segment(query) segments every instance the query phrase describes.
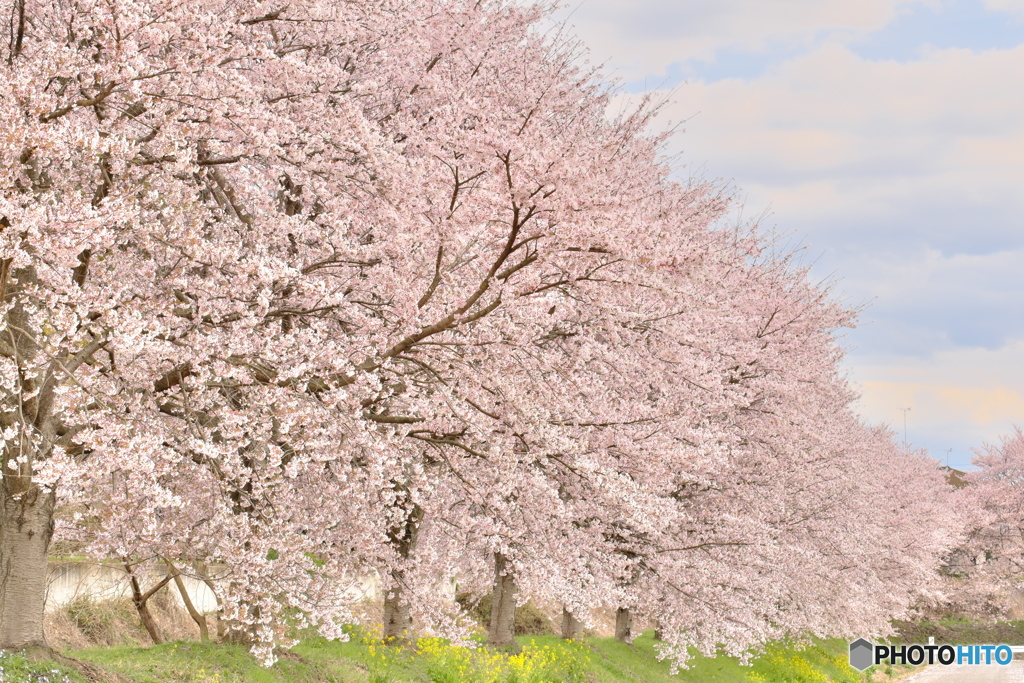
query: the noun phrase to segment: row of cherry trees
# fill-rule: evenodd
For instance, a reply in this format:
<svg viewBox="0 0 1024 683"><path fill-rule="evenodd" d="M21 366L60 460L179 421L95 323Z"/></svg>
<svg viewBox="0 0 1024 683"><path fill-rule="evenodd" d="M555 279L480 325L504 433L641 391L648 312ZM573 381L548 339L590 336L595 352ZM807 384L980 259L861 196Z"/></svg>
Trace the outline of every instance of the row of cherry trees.
<svg viewBox="0 0 1024 683"><path fill-rule="evenodd" d="M987 444L975 450L972 470L963 475L959 495L963 501L967 534L964 541L947 559L944 573L947 578L941 607L949 611L964 613L973 617L1015 617L1014 608L1019 608L1024 572L1024 432L1017 427L997 444Z"/></svg>
<svg viewBox="0 0 1024 683"><path fill-rule="evenodd" d="M908 608L956 537L956 508L931 460L896 449L888 433L864 426L852 411L835 333L853 318L751 228L722 228L730 199L710 182L676 182L659 155L666 138L645 134L658 108L649 102L615 113L609 84L582 64L579 44L544 27L549 7L494 1L446 0L270 3L251 0L13 0L0 80L0 225L0 424L4 445L0 558L0 648L41 644L47 553L53 532L128 566L153 556L179 567L214 567L223 620L249 635L265 658L282 637L280 614L300 614L330 637L351 619L352 586L372 572L385 584L385 634L398 638L414 626L462 640L469 630L445 585L494 594L491 643L510 643L514 605L529 596L558 602L584 623L593 607L616 608L623 637L635 618L658 623L666 654L683 663L690 647L739 653L779 635L875 633Z"/></svg>

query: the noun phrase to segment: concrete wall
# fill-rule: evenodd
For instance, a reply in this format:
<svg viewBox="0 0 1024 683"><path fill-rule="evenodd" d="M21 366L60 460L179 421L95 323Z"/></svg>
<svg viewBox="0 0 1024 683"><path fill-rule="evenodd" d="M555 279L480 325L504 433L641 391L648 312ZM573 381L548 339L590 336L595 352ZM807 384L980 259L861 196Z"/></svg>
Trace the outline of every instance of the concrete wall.
<svg viewBox="0 0 1024 683"><path fill-rule="evenodd" d="M49 613L81 597L96 601L120 598L131 598L131 589L128 576L120 565L95 562L67 562L63 563L51 563L45 610ZM197 610L204 613L216 612L217 607L215 595L204 582L183 575L182 577L190 598ZM365 598L376 598L380 591L380 582L375 573L356 580L344 591L355 602ZM164 565L137 566L135 570L144 593L167 575ZM165 589L176 603L184 609L184 604L175 584L171 580Z"/></svg>
<svg viewBox="0 0 1024 683"><path fill-rule="evenodd" d="M131 597L131 590L127 574L119 565L90 562L51 563L45 610L51 612L81 597L96 601ZM183 582L195 607L201 612L215 612L217 607L214 594L205 583L184 575ZM164 568L153 565L135 568L143 591L148 590L165 576ZM167 588L173 600L184 609L184 604L173 580Z"/></svg>

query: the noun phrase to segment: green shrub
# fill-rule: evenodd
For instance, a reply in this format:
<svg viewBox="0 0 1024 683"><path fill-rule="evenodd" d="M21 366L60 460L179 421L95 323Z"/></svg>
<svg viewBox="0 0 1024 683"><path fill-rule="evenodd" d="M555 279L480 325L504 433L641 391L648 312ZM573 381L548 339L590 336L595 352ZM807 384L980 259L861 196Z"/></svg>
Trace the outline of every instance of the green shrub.
<svg viewBox="0 0 1024 683"><path fill-rule="evenodd" d="M72 601L64 605L63 609L71 621L80 632L92 641L104 641L110 633L116 621L114 611L110 609L108 604L102 606L87 596L76 596Z"/></svg>

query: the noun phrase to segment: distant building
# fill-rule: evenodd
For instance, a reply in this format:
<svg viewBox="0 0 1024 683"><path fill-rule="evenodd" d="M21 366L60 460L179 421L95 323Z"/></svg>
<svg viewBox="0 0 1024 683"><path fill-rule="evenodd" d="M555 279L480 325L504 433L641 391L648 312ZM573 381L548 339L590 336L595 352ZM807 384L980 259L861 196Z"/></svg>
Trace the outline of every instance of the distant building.
<svg viewBox="0 0 1024 683"><path fill-rule="evenodd" d="M940 470L946 474L946 481L952 486L957 489L963 488L968 485L965 472L946 466L940 466Z"/></svg>

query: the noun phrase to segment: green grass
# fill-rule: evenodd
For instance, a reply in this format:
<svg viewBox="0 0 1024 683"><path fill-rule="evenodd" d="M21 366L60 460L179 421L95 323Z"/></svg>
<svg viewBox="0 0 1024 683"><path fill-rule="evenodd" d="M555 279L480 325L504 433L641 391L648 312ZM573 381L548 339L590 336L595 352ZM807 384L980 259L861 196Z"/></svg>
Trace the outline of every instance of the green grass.
<svg viewBox="0 0 1024 683"><path fill-rule="evenodd" d="M69 669L53 662L31 662L23 655L0 650L0 683L70 683L82 680Z"/></svg>
<svg viewBox="0 0 1024 683"><path fill-rule="evenodd" d="M684 681L692 683L722 683L740 681L811 683L861 683L863 676L848 666L848 642L838 639L816 640L809 647L796 647L780 643L769 644L765 654L753 660L752 666L742 666L736 658L721 656L712 658L697 656L689 661L690 668L672 677L669 664L656 658L655 641L650 634L645 634L629 646L611 639L595 639L590 642L595 652L592 671L596 681L612 683L623 681Z"/></svg>
<svg viewBox="0 0 1024 683"><path fill-rule="evenodd" d="M95 648L68 654L114 673L133 683L477 683L611 683L658 682L720 683L742 681L769 683L861 683L865 678L847 665L847 642L842 640L815 640L809 647L799 648L780 643L770 644L766 653L745 667L732 657L693 657L690 668L672 676L669 664L656 658L655 640L649 632L629 646L611 639L588 638L576 643L565 643L555 636L529 636L518 638L525 652L515 657L481 648L474 651L451 647L436 639L423 639L417 652L382 646L379 642L354 631L352 641L344 643L310 639L283 654L271 668L261 668L243 645L181 642L146 648L132 647ZM87 680L52 663L31 663L14 654L0 659L4 669L0 676L1 683L80 683Z"/></svg>
<svg viewBox="0 0 1024 683"><path fill-rule="evenodd" d="M297 646L293 651L285 653L273 667L265 668L259 665L245 645L202 643L188 641L143 648L131 647L96 648L74 652L69 655L120 674L134 683L318 683L330 681L368 681L368 669L362 662L366 654L365 648L355 643L316 642Z"/></svg>
<svg viewBox="0 0 1024 683"><path fill-rule="evenodd" d="M964 619L949 618L918 623L894 621L898 634L897 642L910 643L921 643L928 642L928 637L934 637L937 643L959 645L992 643L1014 645L1024 645L1024 621L980 621Z"/></svg>

